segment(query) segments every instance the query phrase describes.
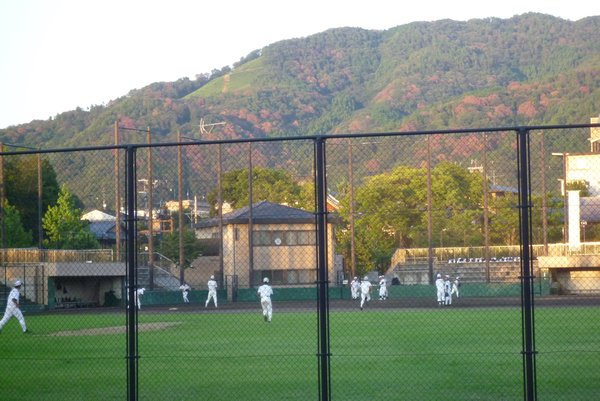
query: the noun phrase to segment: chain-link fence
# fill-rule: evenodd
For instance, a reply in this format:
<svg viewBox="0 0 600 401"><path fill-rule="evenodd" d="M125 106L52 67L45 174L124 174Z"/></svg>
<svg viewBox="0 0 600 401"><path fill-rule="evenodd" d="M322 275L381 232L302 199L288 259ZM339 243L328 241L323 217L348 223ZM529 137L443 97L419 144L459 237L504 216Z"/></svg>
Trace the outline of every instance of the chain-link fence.
<svg viewBox="0 0 600 401"><path fill-rule="evenodd" d="M600 393L598 332L600 289L600 160L597 125L327 136L252 140L201 141L189 136L115 127L114 146L59 150L5 149L0 158L1 241L0 295L6 310L0 337L2 400L204 400L356 400L375 399L430 400L595 400ZM19 309L25 318L17 316L14 283L19 280Z"/></svg>

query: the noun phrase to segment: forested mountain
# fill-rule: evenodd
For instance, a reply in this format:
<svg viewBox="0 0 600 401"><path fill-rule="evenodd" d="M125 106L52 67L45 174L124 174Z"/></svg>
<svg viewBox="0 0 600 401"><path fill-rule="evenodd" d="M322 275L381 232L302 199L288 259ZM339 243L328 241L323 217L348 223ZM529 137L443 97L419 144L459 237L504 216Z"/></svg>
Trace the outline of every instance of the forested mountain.
<svg viewBox="0 0 600 401"><path fill-rule="evenodd" d="M227 125L219 130L219 138L285 136L313 134L419 130L541 124L585 123L600 111L600 17L590 17L574 22L540 14L530 13L508 19L492 18L459 22L448 20L412 23L379 32L355 28L336 28L304 38L281 41L252 52L233 66L198 75L197 80L181 79L175 82L155 83L102 106L65 112L47 121L37 121L0 130L0 141L44 148L78 147L111 143L112 126L118 118L122 124L143 129L149 126L158 137L155 142L174 140L175 131L196 132L201 117L207 122L226 121Z"/></svg>

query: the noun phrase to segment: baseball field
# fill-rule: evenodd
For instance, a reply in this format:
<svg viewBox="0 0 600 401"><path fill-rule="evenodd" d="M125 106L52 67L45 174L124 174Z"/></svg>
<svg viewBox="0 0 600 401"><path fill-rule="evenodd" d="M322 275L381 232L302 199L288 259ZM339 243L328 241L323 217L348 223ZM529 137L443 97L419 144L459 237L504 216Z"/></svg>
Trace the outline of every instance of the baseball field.
<svg viewBox="0 0 600 401"><path fill-rule="evenodd" d="M523 400L521 309L513 306L475 307L380 307L374 300L363 312L349 300L353 307L332 309L330 314L331 376L331 400L358 400ZM279 304L275 301L273 323L264 322L258 306L242 309L228 307L217 309L170 307L143 308L139 313L139 373L138 392L140 400L211 400L244 401L287 400L318 400L318 321L315 307L293 303ZM0 335L0 400L124 400L127 396L125 309L40 314L25 316L32 334L22 334L16 320L10 320ZM600 307L593 305L540 307L535 310L537 390L539 400L597 400L600 394Z"/></svg>

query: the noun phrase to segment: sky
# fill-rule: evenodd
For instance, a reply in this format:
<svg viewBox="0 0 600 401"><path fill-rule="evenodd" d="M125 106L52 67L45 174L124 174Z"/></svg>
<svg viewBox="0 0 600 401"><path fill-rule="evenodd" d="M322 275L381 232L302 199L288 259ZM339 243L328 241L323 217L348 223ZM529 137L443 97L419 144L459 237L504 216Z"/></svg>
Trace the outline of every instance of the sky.
<svg viewBox="0 0 600 401"><path fill-rule="evenodd" d="M487 17L508 18L528 12L540 12L573 21L589 16L600 16L600 3L587 0L512 0L492 1L470 0L426 0L414 1L372 0L359 2L354 0L232 0L227 1L171 0L167 1L147 0L0 0L0 128L26 123L36 119L46 120L66 111L103 104L126 95L130 90L142 88L154 82L178 80L230 66L251 52L278 41L309 36L331 28L348 27L383 30L416 21L433 21L443 19L462 21Z"/></svg>

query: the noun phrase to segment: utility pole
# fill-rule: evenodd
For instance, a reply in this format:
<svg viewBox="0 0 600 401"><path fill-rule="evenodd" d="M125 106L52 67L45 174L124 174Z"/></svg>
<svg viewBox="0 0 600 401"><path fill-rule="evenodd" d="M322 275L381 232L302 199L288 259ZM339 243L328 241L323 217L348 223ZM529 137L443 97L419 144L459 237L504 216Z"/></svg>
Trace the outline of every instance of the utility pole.
<svg viewBox="0 0 600 401"><path fill-rule="evenodd" d="M148 207L148 257L149 279L150 290L154 290L154 252L153 229L153 171L152 148L150 145L148 148L147 160L148 166L147 165L148 183L147 195ZM147 129L147 143L151 145L151 131L149 127Z"/></svg>
<svg viewBox="0 0 600 401"><path fill-rule="evenodd" d="M115 226L115 241L116 239L115 254L116 260L114 261L120 262L121 229L120 202L120 187L119 180L120 172L119 151L118 147L119 143L119 133L118 120L115 120L114 127L114 136L115 146L114 152L115 156L114 163L114 169L115 175L114 179L115 191L115 213L116 217ZM129 240L134 240L130 238Z"/></svg>
<svg viewBox="0 0 600 401"><path fill-rule="evenodd" d="M249 287L252 287L253 282L252 280L254 272L254 263L253 240L253 176L252 153L252 142L248 142L248 146L249 180L249 208L248 231L249 257Z"/></svg>
<svg viewBox="0 0 600 401"><path fill-rule="evenodd" d="M431 164L431 135L427 135L427 202L428 224L428 264L429 280L430 284L434 284L433 259L433 221L432 210L433 206L432 204L433 200L432 191L432 176L431 172L432 168Z"/></svg>
<svg viewBox="0 0 600 401"><path fill-rule="evenodd" d="M218 163L218 198L217 200L218 204L219 226L219 268L221 276L221 280L225 281L223 251L224 253L223 242L223 236L224 232L223 223L223 212L222 208L223 204L222 191L222 145L218 144L218 152L217 156L218 160L217 165ZM210 134L215 126L219 126L226 125L226 122L221 122L206 124L204 118L201 117L199 127L199 135L201 141L203 135Z"/></svg>
<svg viewBox="0 0 600 401"><path fill-rule="evenodd" d="M351 262L350 270L350 274L353 278L355 276L356 268L355 241L355 231L354 206L353 163L353 157L352 140L350 137L348 140L348 168L349 190L349 195L350 199L349 204L349 212L350 234L350 264Z"/></svg>
<svg viewBox="0 0 600 401"><path fill-rule="evenodd" d="M490 248L489 211L489 202L488 169L488 159L487 155L488 139L487 133L484 133L483 140L484 141L483 148L483 181L484 209L484 254L486 273L486 282L490 283Z"/></svg>
<svg viewBox="0 0 600 401"><path fill-rule="evenodd" d="M183 184L182 161L182 148L180 144L177 147L178 173L178 194L179 222L179 252L180 284L183 284L185 280L184 268L185 268L184 239L184 235L183 231L184 227L183 210ZM180 131L178 129L177 134L177 142L181 144L182 138Z"/></svg>
<svg viewBox="0 0 600 401"><path fill-rule="evenodd" d="M542 203L542 233L543 237L542 239L544 247L544 255L548 256L548 238L547 234L548 230L548 222L546 197L547 197L546 190L547 192L546 183L546 165L545 134L542 129L541 136L541 168L542 190L541 188L542 195L541 199Z"/></svg>

